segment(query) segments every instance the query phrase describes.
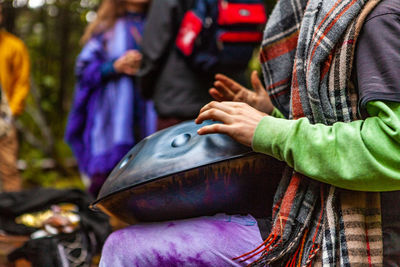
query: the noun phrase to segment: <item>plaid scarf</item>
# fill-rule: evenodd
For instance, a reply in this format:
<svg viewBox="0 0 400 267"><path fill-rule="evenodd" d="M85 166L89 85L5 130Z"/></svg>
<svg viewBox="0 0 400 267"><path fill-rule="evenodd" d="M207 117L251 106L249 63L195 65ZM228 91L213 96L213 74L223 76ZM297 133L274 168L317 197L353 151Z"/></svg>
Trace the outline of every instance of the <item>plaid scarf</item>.
<svg viewBox="0 0 400 267"><path fill-rule="evenodd" d="M357 92L350 80L356 40L366 17L380 0L279 0L266 27L260 56L268 91L275 105L292 119L307 117L311 123L320 123L331 125L338 121L349 122L357 119ZM240 257L244 261L262 252L262 256L251 265L260 266L267 264L289 266L309 266L313 264L327 266L382 266L383 257L380 203L380 195L376 193L357 192L340 189L308 178L287 167L275 196L273 211L273 227L270 235L260 247Z"/></svg>

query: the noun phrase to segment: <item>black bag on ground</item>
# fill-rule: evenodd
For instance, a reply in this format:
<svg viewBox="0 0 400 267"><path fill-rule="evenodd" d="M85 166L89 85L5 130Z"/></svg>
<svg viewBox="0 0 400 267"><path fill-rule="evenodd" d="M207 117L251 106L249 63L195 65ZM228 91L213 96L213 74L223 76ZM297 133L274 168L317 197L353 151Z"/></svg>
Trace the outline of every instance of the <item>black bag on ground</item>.
<svg viewBox="0 0 400 267"><path fill-rule="evenodd" d="M48 209L53 205L64 203L75 204L78 209L77 213L80 218L79 226L78 230L68 234L58 234L53 236L34 239L27 241L24 246L16 250L9 255L9 260L13 261L20 258L24 258L30 261L33 266L50 266L54 267L63 266L86 266L94 254L100 252L104 241L111 232L108 217L102 213L92 211L89 206L93 199L89 194L77 189L65 190L47 189L42 188L19 192L0 193L0 230L10 235L30 235L39 229L22 224L16 223L16 218L23 214L39 212Z"/></svg>

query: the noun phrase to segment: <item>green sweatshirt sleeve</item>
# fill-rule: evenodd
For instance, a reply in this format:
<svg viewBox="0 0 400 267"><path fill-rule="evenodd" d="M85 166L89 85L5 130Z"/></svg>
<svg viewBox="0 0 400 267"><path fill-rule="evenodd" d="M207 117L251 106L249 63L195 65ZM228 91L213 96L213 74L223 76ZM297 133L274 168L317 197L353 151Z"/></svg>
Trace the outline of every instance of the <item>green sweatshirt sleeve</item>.
<svg viewBox="0 0 400 267"><path fill-rule="evenodd" d="M336 123L331 126L320 124L311 125L306 117L298 120L289 120L267 116L263 118L257 127L253 139L253 151L265 153L285 162L299 172L313 179L347 189L365 191L385 191L400 190L400 103L376 101L372 101L367 104L367 110L370 116L364 120L355 121L350 123Z"/></svg>
<svg viewBox="0 0 400 267"><path fill-rule="evenodd" d="M283 114L276 108L275 107L270 115L276 118L280 118L284 119L285 118Z"/></svg>

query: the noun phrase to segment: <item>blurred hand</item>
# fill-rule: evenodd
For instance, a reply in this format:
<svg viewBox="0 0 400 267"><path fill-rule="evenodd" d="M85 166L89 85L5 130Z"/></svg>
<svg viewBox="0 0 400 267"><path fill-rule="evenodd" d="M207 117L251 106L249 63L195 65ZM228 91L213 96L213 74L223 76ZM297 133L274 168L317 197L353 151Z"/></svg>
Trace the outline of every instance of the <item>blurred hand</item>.
<svg viewBox="0 0 400 267"><path fill-rule="evenodd" d="M135 75L138 71L140 67L142 59L142 57L141 53L136 50L128 50L119 58L114 62L113 66L117 73L125 74L131 76Z"/></svg>
<svg viewBox="0 0 400 267"><path fill-rule="evenodd" d="M212 101L201 109L199 114L195 121L198 125L205 120L210 120L223 122L205 126L198 130L198 134L202 135L214 133L220 133L228 135L237 141L247 146L251 146L254 133L259 121L268 114L261 112L245 103L237 102L220 102Z"/></svg>
<svg viewBox="0 0 400 267"><path fill-rule="evenodd" d="M239 84L233 80L226 76L218 73L215 77L214 87L209 90L210 95L217 101L227 101L242 102L246 103L256 109L268 114L271 114L274 108L269 96L266 91L260 80L259 80L257 71L253 71L251 75L251 81L254 91L248 89Z"/></svg>

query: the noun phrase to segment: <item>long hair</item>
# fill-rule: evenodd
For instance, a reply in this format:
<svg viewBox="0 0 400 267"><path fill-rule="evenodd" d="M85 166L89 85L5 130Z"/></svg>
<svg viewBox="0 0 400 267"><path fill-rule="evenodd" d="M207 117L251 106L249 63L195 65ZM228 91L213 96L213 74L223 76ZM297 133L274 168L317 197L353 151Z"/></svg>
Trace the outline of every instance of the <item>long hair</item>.
<svg viewBox="0 0 400 267"><path fill-rule="evenodd" d="M88 25L80 41L81 44L85 44L93 35L99 34L104 32L111 28L115 23L118 17L120 17L124 14L125 10L124 0L103 0L97 12L97 16L95 20Z"/></svg>

